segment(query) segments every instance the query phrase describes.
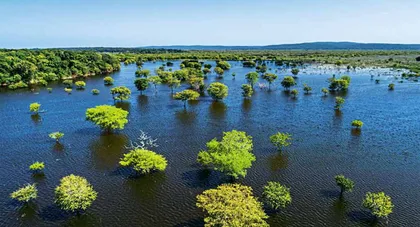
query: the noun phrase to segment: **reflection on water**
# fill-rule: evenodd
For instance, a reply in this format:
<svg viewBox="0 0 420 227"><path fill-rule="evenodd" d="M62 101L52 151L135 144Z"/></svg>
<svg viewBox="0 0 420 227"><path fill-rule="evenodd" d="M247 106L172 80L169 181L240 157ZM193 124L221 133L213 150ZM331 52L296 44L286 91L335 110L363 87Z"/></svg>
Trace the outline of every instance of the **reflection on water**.
<svg viewBox="0 0 420 227"><path fill-rule="evenodd" d="M214 101L210 104L209 108L210 116L214 119L222 119L225 117L227 109L227 105L223 102L219 101Z"/></svg>
<svg viewBox="0 0 420 227"><path fill-rule="evenodd" d="M103 170L108 170L113 169L117 167L121 157L122 157L126 150L125 147L129 142L127 136L124 134L112 134L114 133L106 134L104 133L95 141L92 142L89 147L90 148L93 164L95 168Z"/></svg>
<svg viewBox="0 0 420 227"><path fill-rule="evenodd" d="M39 115L41 114L33 114L31 115L31 119L35 124L39 124L42 120L41 116Z"/></svg>
<svg viewBox="0 0 420 227"><path fill-rule="evenodd" d="M58 142L54 143L52 150L56 152L63 152L64 150L64 145L63 145L60 143L56 143Z"/></svg>
<svg viewBox="0 0 420 227"><path fill-rule="evenodd" d="M130 108L131 106L130 102L116 102L115 105L115 107L122 109L126 111L130 112Z"/></svg>
<svg viewBox="0 0 420 227"><path fill-rule="evenodd" d="M281 152L277 151L277 153L269 158L269 162L270 168L272 171L277 171L282 169L286 169L288 166L288 156L285 152Z"/></svg>
<svg viewBox="0 0 420 227"><path fill-rule="evenodd" d="M37 218L37 213L38 205L34 202L30 202L28 203L22 204L18 211L20 218L21 216L21 221L25 223L30 223Z"/></svg>
<svg viewBox="0 0 420 227"><path fill-rule="evenodd" d="M249 99L243 99L242 108L244 112L249 112L252 106L252 101Z"/></svg>
<svg viewBox="0 0 420 227"><path fill-rule="evenodd" d="M124 185L128 187L130 191L134 198L136 198L139 202L144 203L151 205L160 203L155 200L159 199L156 196L159 190L166 179L166 176L164 172L152 172L154 173L142 175L140 174L131 175L125 180Z"/></svg>
<svg viewBox="0 0 420 227"><path fill-rule="evenodd" d="M184 110L180 110L175 113L176 119L183 125L193 125L195 122L197 117L197 113L196 113L192 111Z"/></svg>
<svg viewBox="0 0 420 227"><path fill-rule="evenodd" d="M352 128L351 131L351 135L357 137L361 135L361 129L359 128Z"/></svg>

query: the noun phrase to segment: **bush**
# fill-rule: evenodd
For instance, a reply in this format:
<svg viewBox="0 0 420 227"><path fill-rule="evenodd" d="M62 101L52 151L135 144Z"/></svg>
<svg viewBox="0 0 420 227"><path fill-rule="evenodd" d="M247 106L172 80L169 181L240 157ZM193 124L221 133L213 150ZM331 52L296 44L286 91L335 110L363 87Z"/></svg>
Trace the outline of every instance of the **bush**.
<svg viewBox="0 0 420 227"><path fill-rule="evenodd" d="M51 138L56 140L56 142L60 142L59 141L64 135L64 133L58 132L52 132L54 133L50 133L49 136Z"/></svg>
<svg viewBox="0 0 420 227"><path fill-rule="evenodd" d="M97 107L87 109L86 114L86 120L88 120L94 123L99 126L103 129L105 129L109 131L113 129L123 129L125 124L129 121L127 120L128 112L119 108L113 106L105 105L101 105L99 106L95 106Z"/></svg>
<svg viewBox="0 0 420 227"><path fill-rule="evenodd" d="M278 150L282 150L282 148L289 146L291 143L292 138L290 134L286 133L281 133L279 132L271 136L270 137L270 141Z"/></svg>
<svg viewBox="0 0 420 227"><path fill-rule="evenodd" d="M218 82L212 82L207 89L207 91L212 98L216 100L220 100L226 98L228 94L228 87L222 83Z"/></svg>
<svg viewBox="0 0 420 227"><path fill-rule="evenodd" d="M23 88L27 88L28 86L27 84L22 81L18 81L20 82L14 83L9 85L8 88L13 90Z"/></svg>
<svg viewBox="0 0 420 227"><path fill-rule="evenodd" d="M112 94L114 100L121 101L127 100L129 99L131 94L131 90L128 88L124 86L118 86L120 87L116 87L112 88L110 93Z"/></svg>
<svg viewBox="0 0 420 227"><path fill-rule="evenodd" d="M35 103L31 103L29 107L30 112L35 113L33 114L38 114L38 113L40 109L41 104L40 104L36 102Z"/></svg>
<svg viewBox="0 0 420 227"><path fill-rule="evenodd" d="M353 120L351 124L352 126L358 128L358 129L362 127L364 123L362 121L358 120Z"/></svg>
<svg viewBox="0 0 420 227"><path fill-rule="evenodd" d="M247 98L252 96L253 92L253 89L251 85L247 84L243 84L241 88L242 88L242 93L243 97Z"/></svg>
<svg viewBox="0 0 420 227"><path fill-rule="evenodd" d="M86 210L90 206L95 199L96 201L97 193L86 179L79 176L72 175L64 177L60 180L60 185L56 187L55 192L55 203L62 209L67 211L78 212L82 210Z"/></svg>
<svg viewBox="0 0 420 227"><path fill-rule="evenodd" d="M44 163L42 162L35 162L29 166L29 169L32 171L39 171L44 169L45 167Z"/></svg>
<svg viewBox="0 0 420 227"><path fill-rule="evenodd" d="M75 84L78 89L84 89L86 85L87 84L83 81L76 81Z"/></svg>
<svg viewBox="0 0 420 227"><path fill-rule="evenodd" d="M93 95L96 95L100 94L100 91L97 89L92 89L91 92Z"/></svg>
<svg viewBox="0 0 420 227"><path fill-rule="evenodd" d="M369 192L365 195L365 198L362 205L366 208L370 210L373 215L380 218L382 217L387 218L389 214L391 214L393 210L394 205L392 204L391 197L382 192L375 193Z"/></svg>
<svg viewBox="0 0 420 227"><path fill-rule="evenodd" d="M277 182L268 182L268 183L265 187L264 185L263 197L265 204L266 204L273 209L285 208L287 205L291 203L292 199L290 193L290 189L284 186Z"/></svg>
<svg viewBox="0 0 420 227"><path fill-rule="evenodd" d="M107 85L113 85L114 81L115 80L111 77L109 76L105 76L103 80L104 80L104 84Z"/></svg>
<svg viewBox="0 0 420 227"><path fill-rule="evenodd" d="M335 104L335 109L340 110L345 101L345 99L341 97L336 97L335 100L336 106Z"/></svg>
<svg viewBox="0 0 420 227"><path fill-rule="evenodd" d="M10 194L10 197L20 202L24 202L26 203L37 198L38 191L35 184L27 184L27 185L17 190Z"/></svg>
<svg viewBox="0 0 420 227"><path fill-rule="evenodd" d="M119 163L123 166L129 166L133 167L134 170L143 174L145 174L149 173L153 171L163 171L166 169L167 165L167 161L164 156L155 153L155 152L143 149L135 149L128 152L130 153L124 154L124 156Z"/></svg>

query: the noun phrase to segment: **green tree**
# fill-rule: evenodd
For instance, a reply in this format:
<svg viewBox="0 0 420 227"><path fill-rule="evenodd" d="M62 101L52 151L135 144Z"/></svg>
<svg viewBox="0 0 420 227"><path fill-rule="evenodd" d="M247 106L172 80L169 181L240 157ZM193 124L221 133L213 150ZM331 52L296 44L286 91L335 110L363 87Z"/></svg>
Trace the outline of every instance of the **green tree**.
<svg viewBox="0 0 420 227"><path fill-rule="evenodd" d="M90 207L93 202L97 197L97 193L86 179L82 177L71 174L71 175L64 177L60 180L60 185L56 187L55 192L55 203L62 209L66 211L76 212L78 213L81 211L85 210Z"/></svg>
<svg viewBox="0 0 420 227"><path fill-rule="evenodd" d="M284 186L277 182L269 182L264 186L263 195L263 200L265 204L266 204L273 209L277 210L280 208L284 208L291 203L292 199L291 195L290 194L290 189Z"/></svg>
<svg viewBox="0 0 420 227"><path fill-rule="evenodd" d="M304 88L303 89L306 94L309 94L312 90L312 88L306 84L304 84Z"/></svg>
<svg viewBox="0 0 420 227"><path fill-rule="evenodd" d="M257 72L251 72L247 74L246 75L246 79L253 89L255 83L258 81L259 75Z"/></svg>
<svg viewBox="0 0 420 227"><path fill-rule="evenodd" d="M228 94L228 87L222 83L218 82L212 82L207 89L208 94L215 100L220 100L226 98Z"/></svg>
<svg viewBox="0 0 420 227"><path fill-rule="evenodd" d="M335 175L335 179L337 186L341 187L340 188L340 196L342 196L344 192L349 191L351 193L354 187L354 182L350 179L345 177L345 176L341 174L336 176Z"/></svg>
<svg viewBox="0 0 420 227"><path fill-rule="evenodd" d="M29 107L30 112L32 112L34 114L38 114L39 110L40 110L41 104L40 104L36 102L35 103L31 103Z"/></svg>
<svg viewBox="0 0 420 227"><path fill-rule="evenodd" d="M329 79L330 84L329 87L330 91L340 91L347 90L349 86L351 79L349 76L343 76L337 80L334 75L333 77Z"/></svg>
<svg viewBox="0 0 420 227"><path fill-rule="evenodd" d="M115 80L111 77L109 76L105 76L103 80L104 80L104 84L107 85L113 85L114 81Z"/></svg>
<svg viewBox="0 0 420 227"><path fill-rule="evenodd" d="M45 166L44 162L37 162L39 161L35 162L29 166L29 168L30 170L35 172L43 170L45 167Z"/></svg>
<svg viewBox="0 0 420 227"><path fill-rule="evenodd" d="M86 85L87 84L83 81L76 81L75 84L78 90L79 89L84 89Z"/></svg>
<svg viewBox="0 0 420 227"><path fill-rule="evenodd" d="M291 89L289 88L296 85L297 84L294 79L293 77L289 76L285 76L282 81L281 84L286 90L287 90Z"/></svg>
<svg viewBox="0 0 420 227"><path fill-rule="evenodd" d="M290 134L286 133L281 133L279 132L275 134L271 136L270 137L270 141L280 152L282 149L282 148L286 147L290 145L291 145L292 137Z"/></svg>
<svg viewBox="0 0 420 227"><path fill-rule="evenodd" d="M129 99L131 94L131 90L128 88L124 86L119 86L111 89L111 93L113 97L114 100L121 101L127 100Z"/></svg>
<svg viewBox="0 0 420 227"><path fill-rule="evenodd" d="M92 89L91 92L93 95L97 95L101 92L97 89Z"/></svg>
<svg viewBox="0 0 420 227"><path fill-rule="evenodd" d="M148 78L146 77L150 76L150 70L144 69L146 70L137 70L135 73L136 77L143 77Z"/></svg>
<svg viewBox="0 0 420 227"><path fill-rule="evenodd" d="M252 162L257 160L252 152L253 143L252 145L252 137L246 134L245 132L233 130L229 132L224 132L224 136L220 142L216 138L210 141L206 144L207 150L199 152L197 160L199 163L205 166L212 166L216 170L224 173L234 178L245 177L248 169L252 166Z"/></svg>
<svg viewBox="0 0 420 227"><path fill-rule="evenodd" d="M134 83L136 87L140 92L142 95L142 92L148 88L149 84L149 82L147 78L139 78L135 80Z"/></svg>
<svg viewBox="0 0 420 227"><path fill-rule="evenodd" d="M127 120L128 112L119 108L113 106L105 105L101 105L99 106L95 106L97 107L87 109L86 114L86 120L88 120L92 122L101 127L101 128L109 131L113 129L123 129L125 124L129 121Z"/></svg>
<svg viewBox="0 0 420 227"><path fill-rule="evenodd" d="M335 104L335 109L340 110L345 101L345 99L341 97L336 97L335 100L336 106Z"/></svg>
<svg viewBox="0 0 420 227"><path fill-rule="evenodd" d="M329 92L330 91L326 88L322 88L321 91L324 95L324 96L328 96L327 95Z"/></svg>
<svg viewBox="0 0 420 227"><path fill-rule="evenodd" d="M181 81L174 76L169 76L169 78L167 80L167 84L171 90L172 95L174 93L174 89L180 86Z"/></svg>
<svg viewBox="0 0 420 227"><path fill-rule="evenodd" d="M244 84L240 87L242 88L242 93L243 97L248 98L252 96L253 92L252 86L248 84Z"/></svg>
<svg viewBox="0 0 420 227"><path fill-rule="evenodd" d="M205 227L221 226L250 227L269 227L268 223L264 220L268 218L263 209L262 204L253 195L251 187L238 184L223 184L214 189L210 189L197 196L197 200L196 207L203 209L207 216L204 219Z"/></svg>
<svg viewBox="0 0 420 227"><path fill-rule="evenodd" d="M352 126L358 128L356 129L360 129L363 125L364 123L360 120L353 120L351 124Z"/></svg>
<svg viewBox="0 0 420 227"><path fill-rule="evenodd" d="M162 79L158 76L152 76L150 77L149 78L149 82L153 84L155 92L157 92L157 85L161 84L162 83Z"/></svg>
<svg viewBox="0 0 420 227"><path fill-rule="evenodd" d="M394 90L395 84L394 83L390 83L388 86L389 91L390 90Z"/></svg>
<svg viewBox="0 0 420 227"><path fill-rule="evenodd" d="M50 138L55 139L58 144L59 142L59 141L64 135L64 133L60 132L52 132L54 133L50 133L49 136Z"/></svg>
<svg viewBox="0 0 420 227"><path fill-rule="evenodd" d="M218 76L219 78L223 77L224 71L223 69L219 67L215 67L214 71Z"/></svg>
<svg viewBox="0 0 420 227"><path fill-rule="evenodd" d="M73 84L73 81L71 80L64 80L63 83L67 88L71 88Z"/></svg>
<svg viewBox="0 0 420 227"><path fill-rule="evenodd" d="M296 68L294 68L291 70L291 74L292 73L294 77L297 77L298 73L299 75L300 70Z"/></svg>
<svg viewBox="0 0 420 227"><path fill-rule="evenodd" d="M217 63L216 67L219 67L224 70L228 70L232 67L231 66L227 61L218 61L215 63Z"/></svg>
<svg viewBox="0 0 420 227"><path fill-rule="evenodd" d="M35 184L27 184L27 185L11 193L10 196L13 199L17 200L17 201L26 203L37 198L38 191Z"/></svg>
<svg viewBox="0 0 420 227"><path fill-rule="evenodd" d="M136 171L142 174L146 174L155 171L164 171L167 166L167 161L164 156L157 154L153 151L142 149L135 149L124 155L120 162L119 161L120 165L125 167L130 166Z"/></svg>
<svg viewBox="0 0 420 227"><path fill-rule="evenodd" d="M277 79L277 75L272 73L266 73L261 77L269 83L269 91L271 88L271 84Z"/></svg>
<svg viewBox="0 0 420 227"><path fill-rule="evenodd" d="M290 92L293 96L295 99L299 93L300 92L296 89L291 90Z"/></svg>
<svg viewBox="0 0 420 227"><path fill-rule="evenodd" d="M383 192L374 193L370 192L368 192L365 197L362 204L363 206L364 207L370 210L372 214L378 218L385 218L388 222L388 215L392 213L394 205L392 204L391 197L387 195Z"/></svg>
<svg viewBox="0 0 420 227"><path fill-rule="evenodd" d="M182 91L175 94L174 97L176 100L180 100L184 102L184 108L186 108L186 105L187 101L192 100L197 100L199 98L200 94L197 92L196 91L187 89L187 90Z"/></svg>

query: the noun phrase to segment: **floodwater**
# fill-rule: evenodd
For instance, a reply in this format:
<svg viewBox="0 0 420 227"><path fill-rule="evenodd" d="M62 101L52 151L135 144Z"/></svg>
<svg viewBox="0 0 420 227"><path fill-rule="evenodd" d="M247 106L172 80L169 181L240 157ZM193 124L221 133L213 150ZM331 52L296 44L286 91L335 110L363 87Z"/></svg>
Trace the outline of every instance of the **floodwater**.
<svg viewBox="0 0 420 227"><path fill-rule="evenodd" d="M293 200L291 205L277 213L267 210L269 225L274 226L380 226L385 222L377 222L361 205L365 193L369 191L383 191L392 197L394 211L389 217L389 226L420 226L420 163L418 147L420 122L419 85L413 82L396 83L394 92L386 88L393 79L394 72L363 70L345 73L353 76L349 91L343 95L346 100L341 112L334 111L334 96L322 97L321 88L328 87L327 79L336 68L323 69L314 65L301 70L298 81L299 96L296 100L285 94L280 86L281 78L287 74L283 69L278 72L280 78L273 84L271 91L257 89L253 97L248 100L241 98L241 84L246 83L244 75L254 69L242 68L240 62L231 62L232 69L225 73L224 79L216 79L214 74L210 75L205 84L217 80L229 86L229 96L222 102L213 102L209 96L201 97L199 101L190 102L185 112L181 101L173 100L168 86L160 85L156 94L151 86L142 96L133 86L135 65L122 66L121 71L113 74L115 85L127 85L133 92L129 100L116 105L129 111L129 121L124 130L111 134L103 134L99 128L84 119L86 109L97 105L114 103L107 87L103 85L102 77L89 78L85 91L74 90L72 95L65 94L63 85L54 85L51 95L45 88L34 91L10 91L0 93L1 144L0 171L0 226L203 226L203 213L195 206L196 194L230 180L219 173L203 169L196 162L196 154L205 147L206 142L215 137L220 138L223 131L243 130L253 137L256 160L245 178L237 181L253 187L255 196L260 197L266 181L278 181L290 187ZM140 176L118 166L119 159L126 151L125 146L139 135L141 130L156 138L159 146L153 150L167 157L169 165L165 172ZM71 173L87 178L98 193L97 199L89 209L79 217L59 210L54 203L54 190L61 178ZM39 196L31 206L23 207L9 198L10 193L25 184L37 182ZM279 131L291 133L294 139L292 145L280 154L270 143L269 136ZM353 193L346 193L343 199L339 199L339 188L335 185L334 176L341 173L354 180L356 185ZM45 176L32 176L27 167L35 161L42 161L46 163ZM44 112L33 118L28 110L31 102L39 102ZM61 145L57 145L47 134L56 131L65 132ZM360 133L352 130L350 123L355 119L361 119L365 124ZM313 87L313 94L305 95L302 90L304 82ZM149 62L143 67L153 70L162 64ZM89 92L96 87L102 92L96 97ZM174 70L179 68L179 61L175 61ZM187 88L184 83L177 91ZM379 84L374 83L377 78L382 79ZM230 75L236 71L236 80ZM370 74L376 75L372 81Z"/></svg>

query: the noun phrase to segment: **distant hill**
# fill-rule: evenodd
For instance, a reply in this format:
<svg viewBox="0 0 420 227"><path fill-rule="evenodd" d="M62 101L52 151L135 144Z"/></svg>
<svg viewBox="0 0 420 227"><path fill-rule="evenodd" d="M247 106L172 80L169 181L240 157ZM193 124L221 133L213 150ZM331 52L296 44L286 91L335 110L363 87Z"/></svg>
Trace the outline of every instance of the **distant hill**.
<svg viewBox="0 0 420 227"><path fill-rule="evenodd" d="M142 48L151 49L167 49L190 50L420 50L420 44L398 44L376 43L367 43L345 42L312 42L308 43L284 44L261 46L224 46L216 45L212 46L200 45L184 45L162 46L148 46Z"/></svg>

